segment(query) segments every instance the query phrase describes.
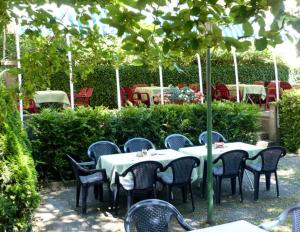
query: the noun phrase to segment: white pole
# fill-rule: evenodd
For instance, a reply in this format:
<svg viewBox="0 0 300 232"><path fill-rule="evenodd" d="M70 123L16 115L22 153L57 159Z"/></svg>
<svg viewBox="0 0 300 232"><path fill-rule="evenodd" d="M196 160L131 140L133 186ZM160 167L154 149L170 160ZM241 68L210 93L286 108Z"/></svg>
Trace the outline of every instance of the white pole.
<svg viewBox="0 0 300 232"><path fill-rule="evenodd" d="M17 64L17 68L20 69L21 67L20 56L21 58L20 51L20 40L19 36L20 30L18 21L16 19L15 30L16 46ZM18 74L18 78L19 96L19 104L20 116L22 127L23 127L24 118L23 107L22 92L22 74L20 73Z"/></svg>
<svg viewBox="0 0 300 232"><path fill-rule="evenodd" d="M73 76L72 59L72 55L71 50L69 50L67 54L69 63L69 76L70 92L71 108L74 109L74 93L73 80ZM67 45L70 49L70 44L71 44L70 39L70 35L68 34L67 33L66 38Z"/></svg>
<svg viewBox="0 0 300 232"><path fill-rule="evenodd" d="M278 72L276 58L275 52L273 49L273 58L274 66L275 76L276 92L276 101L279 101L279 83Z"/></svg>
<svg viewBox="0 0 300 232"><path fill-rule="evenodd" d="M202 76L202 72L201 61L200 56L197 52L196 56L197 58L198 67L199 83L200 91L203 95L203 83ZM201 102L203 105L203 98L201 98Z"/></svg>
<svg viewBox="0 0 300 232"><path fill-rule="evenodd" d="M160 88L161 102L162 106L164 103L164 98L163 83L163 78L162 67L163 66L159 65L159 70L160 84Z"/></svg>
<svg viewBox="0 0 300 232"><path fill-rule="evenodd" d="M3 30L3 60L7 59L6 58L6 28L4 25Z"/></svg>
<svg viewBox="0 0 300 232"><path fill-rule="evenodd" d="M118 110L121 110L122 105L121 103L121 99L120 86L119 71L119 70L120 69L116 68L116 78L117 92L117 96Z"/></svg>
<svg viewBox="0 0 300 232"><path fill-rule="evenodd" d="M239 85L239 81L238 72L237 62L236 51L235 47L231 47L231 49L234 61L235 74L236 86L236 90L237 102L240 102Z"/></svg>

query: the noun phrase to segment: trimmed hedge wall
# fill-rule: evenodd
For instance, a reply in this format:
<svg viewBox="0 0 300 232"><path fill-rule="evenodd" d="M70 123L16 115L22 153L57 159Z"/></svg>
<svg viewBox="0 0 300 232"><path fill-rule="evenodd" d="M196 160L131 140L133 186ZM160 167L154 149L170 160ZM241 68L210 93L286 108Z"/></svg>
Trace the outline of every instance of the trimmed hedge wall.
<svg viewBox="0 0 300 232"><path fill-rule="evenodd" d="M130 107L124 108L120 111L114 111L108 110L102 107L90 108L79 108L75 111L67 110L60 112L45 110L40 114L33 116L27 123L30 132L34 159L39 163L45 163L45 165L40 165L39 169L42 175L45 174L49 177L57 179L64 178L66 171L70 170L65 155L68 152L79 154L82 160L87 158L86 151L88 146L92 143L99 140L107 140L115 142L122 148L125 142L130 138L138 136L148 138L155 144L157 148L164 148L164 140L167 135L174 133L182 133L192 140L196 144L198 144L198 137L201 132L206 130L206 105L196 104L186 104L182 105L160 105L150 108L142 108ZM213 129L222 133L230 141L242 141L252 143L256 142L256 133L259 129L257 117L258 117L258 108L248 104L225 103L215 102L213 105Z"/></svg>
<svg viewBox="0 0 300 232"><path fill-rule="evenodd" d="M90 87L94 87L94 92L91 101L91 106L98 106L103 105L112 108L116 108L116 92L115 71L112 67L106 66L102 66L97 68L93 74L86 80L82 80L78 79L75 83L75 89L78 90L83 86ZM240 83L252 83L257 80L266 81L274 80L274 67L272 63L250 63L248 64L239 64L238 68ZM120 68L120 78L121 86L125 86L129 85L142 83L159 85L159 77L158 72L151 72L143 67L124 66ZM198 82L198 69L197 65L192 65L187 67L183 67L184 73L180 73L175 70L163 70L164 86L172 85L176 85L180 83L189 84ZM212 64L212 76L213 82L235 83L235 77L233 64ZM52 79L51 88L54 89L61 89L69 93L69 86L68 77L64 74L59 74ZM278 65L279 75L281 80L288 80L288 75L289 71L287 66L282 65ZM205 80L205 65L203 65L203 76Z"/></svg>
<svg viewBox="0 0 300 232"><path fill-rule="evenodd" d="M26 134L22 129L21 126L18 113L11 97L5 87L0 82L0 165L0 231L26 231L30 226L31 215L34 209L38 206L40 198L37 189L37 176L33 160L31 156L30 144Z"/></svg>
<svg viewBox="0 0 300 232"><path fill-rule="evenodd" d="M300 155L300 89L296 90L285 91L279 103L280 123L280 135L282 144L291 152L295 152L297 151Z"/></svg>

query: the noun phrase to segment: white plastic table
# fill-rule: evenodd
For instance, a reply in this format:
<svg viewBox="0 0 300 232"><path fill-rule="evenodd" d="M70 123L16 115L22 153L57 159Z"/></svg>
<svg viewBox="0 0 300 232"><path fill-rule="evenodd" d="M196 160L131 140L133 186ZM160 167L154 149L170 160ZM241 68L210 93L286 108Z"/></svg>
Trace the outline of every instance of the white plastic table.
<svg viewBox="0 0 300 232"><path fill-rule="evenodd" d="M150 104L152 105L154 104L153 97L157 95L158 94L160 94L161 88L158 86L150 86L148 87L137 87L135 88L135 92L144 93L148 93L148 94L150 98ZM163 90L165 94L169 89L170 91L170 88L168 87L163 87Z"/></svg>
<svg viewBox="0 0 300 232"><path fill-rule="evenodd" d="M70 106L70 102L68 97L66 93L64 91L56 90L47 90L45 91L38 91L35 93L33 97L35 102L37 106L42 103L59 103L63 104L64 107L66 107Z"/></svg>
<svg viewBox="0 0 300 232"><path fill-rule="evenodd" d="M263 85L247 84L239 84L239 90L241 93L242 99L243 101L247 101L249 95L253 94L260 95L260 96L263 101L266 97L266 91L264 86ZM236 96L236 85L234 84L226 85L229 91L230 91L230 95L235 96Z"/></svg>
<svg viewBox="0 0 300 232"><path fill-rule="evenodd" d="M148 161L156 161L160 162L165 167L170 161L189 155L170 149L165 149L163 150L155 150L156 155L149 155L142 157L137 157L137 152L108 155L101 156L97 164L96 168L98 169L102 168L106 169L107 176L111 182L111 187L115 184L115 173L117 172L121 174L128 168L134 164L139 162ZM192 179L195 180L199 178L199 174L198 170L194 170L192 175Z"/></svg>
<svg viewBox="0 0 300 232"><path fill-rule="evenodd" d="M247 151L249 155L249 157L251 157L255 156L258 152L262 150L262 148L257 146L241 142L235 142L231 143L226 143L224 144L224 148L214 148L212 149L212 153L213 159L215 159L220 155L225 152L238 149ZM195 156L199 158L201 162L200 165L199 177L201 178L203 177L204 161L207 157L207 147L203 145L204 146L198 146L181 148L180 147L179 152L186 153L184 154Z"/></svg>
<svg viewBox="0 0 300 232"><path fill-rule="evenodd" d="M266 230L264 230L248 222L243 220L238 220L240 221L237 221L220 225L196 230L193 230L193 232L236 232L240 231L245 232L266 232Z"/></svg>

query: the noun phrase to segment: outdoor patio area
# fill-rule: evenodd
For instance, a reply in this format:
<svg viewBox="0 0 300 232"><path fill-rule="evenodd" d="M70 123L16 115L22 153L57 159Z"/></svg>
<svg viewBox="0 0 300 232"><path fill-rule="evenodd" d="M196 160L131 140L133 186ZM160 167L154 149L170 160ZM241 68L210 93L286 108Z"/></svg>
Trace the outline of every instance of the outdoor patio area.
<svg viewBox="0 0 300 232"><path fill-rule="evenodd" d="M81 207L75 208L75 188L71 181L66 184L59 182L53 183L45 184L45 187L41 187L42 201L40 206L36 211L33 218L34 231L103 231L107 232L124 231L124 217L126 213L126 196L122 197L120 209L116 217L108 204L106 193L104 196L104 202L95 201L91 187L88 202L88 210L86 215L81 215ZM278 177L279 175L280 198L276 197L275 183L272 178L270 191L265 191L265 181L263 177L260 184L260 196L257 202L253 201L253 193L249 188L249 181L245 178L243 183L244 193L244 202L240 203L239 195L231 196L230 181L224 181L221 205L214 208L214 219L217 225L238 220L245 220L256 225L275 218L287 207L293 205L299 201L300 195L299 168L300 164L300 160L298 156L294 154L289 154L281 160L279 164ZM181 194L178 190L174 192L174 200L172 202L184 217L189 224L196 229L210 226L204 223L206 220L207 200L200 198L201 191L199 187L194 186L195 208L195 212L192 212L189 197L187 203L182 202ZM290 222L288 222L279 227L279 231L290 231ZM171 231L184 231L174 222L173 222ZM165 194L163 191L159 196L161 199L165 199Z"/></svg>

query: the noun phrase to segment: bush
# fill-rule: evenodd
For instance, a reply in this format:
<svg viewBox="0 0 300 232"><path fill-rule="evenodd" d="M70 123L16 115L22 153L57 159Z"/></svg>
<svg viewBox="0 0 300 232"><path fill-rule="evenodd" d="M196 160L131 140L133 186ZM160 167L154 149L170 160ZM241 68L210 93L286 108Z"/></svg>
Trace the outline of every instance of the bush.
<svg viewBox="0 0 300 232"><path fill-rule="evenodd" d="M21 127L18 113L10 95L3 85L0 83L0 167L0 231L16 228L14 229L22 231L28 228L32 212L39 205L39 195L37 191L37 183L36 172L33 160L31 156L30 143Z"/></svg>
<svg viewBox="0 0 300 232"><path fill-rule="evenodd" d="M282 144L290 151L294 152L300 149L300 129L299 131L300 125L300 90L291 90L289 91L285 91L279 103L280 123L280 135Z"/></svg>
<svg viewBox="0 0 300 232"><path fill-rule="evenodd" d="M112 67L104 66L99 66L89 77L87 80L76 80L75 85L75 89L78 90L82 87L94 87L94 92L91 98L91 106L96 106L103 105L112 108L116 108L116 97L117 99L116 90L115 71ZM250 63L248 64L240 64L238 65L240 83L252 83L257 80L266 81L274 80L274 67L272 63ZM121 86L131 85L141 83L159 85L159 77L158 72L151 72L144 67L135 67L125 66L120 69L120 78ZM182 67L184 71L182 74L175 70L163 70L164 86L167 86L171 84L175 86L180 83L189 84L198 82L198 69L197 65L190 65L192 66ZM212 76L213 82L235 83L235 77L233 64L212 64ZM56 76L52 79L51 88L54 89L61 89L69 93L69 86L68 77L62 73ZM288 68L283 65L278 65L280 79L284 81L288 80ZM203 64L203 77L205 77L205 69Z"/></svg>
<svg viewBox="0 0 300 232"><path fill-rule="evenodd" d="M80 108L75 111L68 110L61 112L46 110L39 114L34 116L27 122L32 135L31 139L34 159L41 164L46 164L39 166L40 173L52 178L64 178L66 174L70 172L69 165L65 157L66 152L70 152L79 154L82 161L87 158L86 151L88 146L92 143L99 140L107 140L115 142L122 148L125 142L130 138L138 136L148 138L155 144L157 148L164 148L164 138L171 133L182 133L192 140L196 144L198 144L198 137L200 133L206 129L206 105L193 104L171 105L160 105L149 108L126 107L119 111L108 110L102 107L90 108ZM240 141L252 143L256 142L256 133L258 130L258 108L248 104L225 103L215 102L213 105L213 128L223 134L230 141Z"/></svg>

